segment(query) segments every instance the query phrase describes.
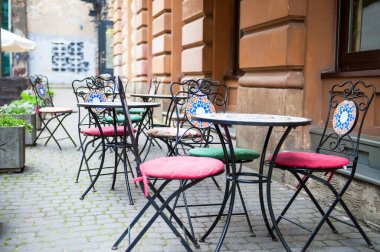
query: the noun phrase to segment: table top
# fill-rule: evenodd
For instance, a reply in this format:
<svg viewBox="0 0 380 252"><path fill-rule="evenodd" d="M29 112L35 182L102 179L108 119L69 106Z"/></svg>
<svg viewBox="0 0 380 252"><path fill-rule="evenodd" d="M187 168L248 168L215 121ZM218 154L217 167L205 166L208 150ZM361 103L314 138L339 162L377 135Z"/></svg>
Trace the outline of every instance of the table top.
<svg viewBox="0 0 380 252"><path fill-rule="evenodd" d="M120 101L118 102L81 102L76 105L79 107L88 107L107 108L122 108L122 105ZM159 107L160 105L160 103L146 102L127 102L128 108L146 108Z"/></svg>
<svg viewBox="0 0 380 252"><path fill-rule="evenodd" d="M172 95L158 94L131 94L132 97L146 98L150 98L167 99L172 99ZM177 96L177 98L186 98L186 96Z"/></svg>
<svg viewBox="0 0 380 252"><path fill-rule="evenodd" d="M311 119L306 118L289 116L283 115L261 114L254 114L232 113L211 113L207 114L202 114L194 115L193 118L196 119L210 122L220 124L246 125L257 126L303 126L311 124Z"/></svg>

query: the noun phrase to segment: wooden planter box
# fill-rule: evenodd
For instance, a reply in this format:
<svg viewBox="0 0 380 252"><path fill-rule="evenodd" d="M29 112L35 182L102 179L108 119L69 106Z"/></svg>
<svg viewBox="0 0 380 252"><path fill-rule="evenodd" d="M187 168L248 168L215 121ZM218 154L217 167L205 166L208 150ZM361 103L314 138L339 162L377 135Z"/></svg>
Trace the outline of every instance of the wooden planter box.
<svg viewBox="0 0 380 252"><path fill-rule="evenodd" d="M25 129L22 125L22 127L0 127L0 172L22 172L24 168L25 158Z"/></svg>
<svg viewBox="0 0 380 252"><path fill-rule="evenodd" d="M36 138L37 125L36 118L37 117L36 113L32 113L34 114L16 115L11 115L14 117L18 119L22 119L27 121L27 122L33 126L33 128L31 132L30 132L26 130L25 133L25 145L28 146L32 146Z"/></svg>

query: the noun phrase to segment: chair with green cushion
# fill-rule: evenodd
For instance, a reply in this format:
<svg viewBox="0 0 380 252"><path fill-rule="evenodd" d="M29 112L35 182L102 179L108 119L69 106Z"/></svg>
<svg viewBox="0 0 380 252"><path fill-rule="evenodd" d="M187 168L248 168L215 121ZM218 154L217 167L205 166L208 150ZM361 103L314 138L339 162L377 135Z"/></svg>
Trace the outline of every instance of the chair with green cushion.
<svg viewBox="0 0 380 252"><path fill-rule="evenodd" d="M177 144L178 148L172 152L182 155L188 155L200 157L210 157L218 159L225 162L224 152L218 137L213 137L212 130L213 126L211 123L199 121L192 117L198 113L215 113L217 108L220 112L224 112L227 104L227 88L224 84L208 79L199 79L197 80L189 80L179 83L173 83L170 88L173 98L180 106L174 106L177 108L173 117L176 122L177 128L183 126L177 130L185 128L187 133L192 130L198 132L198 134L192 134L192 137L183 136L176 139L176 143L181 142ZM240 164L240 171L242 168L242 164L256 159L260 156L256 151L249 149L237 148L236 153L236 159ZM253 235L253 230L248 215L242 195L240 187L238 186L239 193L243 208L242 213L234 213L234 215L245 215L251 234ZM190 216L189 206L186 201L186 197L184 194L184 203L188 216L190 228L192 230L190 218L217 216L215 214L198 216ZM220 205L220 202L212 204L204 204L200 205L194 204L190 205L192 207L200 207ZM178 97L187 97L187 99L181 100L175 98ZM214 177L211 177L219 189L220 189ZM178 197L175 202L174 207L182 207L177 205ZM184 113L180 110L180 108L184 108ZM177 92L174 90L182 90Z"/></svg>
<svg viewBox="0 0 380 252"><path fill-rule="evenodd" d="M222 148L210 147L207 147L203 148L194 148L188 151L191 156L206 157L210 157L215 158L220 160L224 160L225 159L224 152ZM257 159L260 155L259 153L254 150L250 149L240 148L234 148L235 159L240 161L241 162L248 162ZM228 149L228 153L229 155L229 151Z"/></svg>
<svg viewBox="0 0 380 252"><path fill-rule="evenodd" d="M132 123L140 122L142 120L142 116L141 115L133 114L135 115L131 115L131 119ZM102 120L102 122L107 123L113 123L114 118L112 117L114 116L105 116ZM117 118L117 122L122 124L123 123L125 122L125 118L124 115L118 115Z"/></svg>

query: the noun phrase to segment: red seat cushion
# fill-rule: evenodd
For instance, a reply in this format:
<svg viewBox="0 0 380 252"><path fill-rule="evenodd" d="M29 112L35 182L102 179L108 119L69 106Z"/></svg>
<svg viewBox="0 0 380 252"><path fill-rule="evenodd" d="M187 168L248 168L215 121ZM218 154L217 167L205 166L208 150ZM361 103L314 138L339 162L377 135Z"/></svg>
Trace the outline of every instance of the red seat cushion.
<svg viewBox="0 0 380 252"><path fill-rule="evenodd" d="M346 158L337 156L317 153L299 152L283 152L279 153L274 163L279 166L283 166L296 168L317 169L338 169L348 165L350 161Z"/></svg>
<svg viewBox="0 0 380 252"><path fill-rule="evenodd" d="M101 136L100 132L98 128L94 127L95 128L90 128L82 130L81 133L86 135L93 136ZM114 126L108 126L106 127L102 127L102 129L104 136L109 137L114 136ZM123 136L124 132L124 126L117 126L117 136ZM125 133L129 134L127 129L127 132ZM134 131L135 132L136 132L135 128Z"/></svg>
<svg viewBox="0 0 380 252"><path fill-rule="evenodd" d="M148 196L148 182L147 177L155 178L170 179L199 179L209 177L221 173L224 169L224 165L222 161L212 158L202 157L180 156L175 157L164 157L145 162L140 165L140 169L143 177L133 179L136 181L144 181L144 187L145 195Z"/></svg>

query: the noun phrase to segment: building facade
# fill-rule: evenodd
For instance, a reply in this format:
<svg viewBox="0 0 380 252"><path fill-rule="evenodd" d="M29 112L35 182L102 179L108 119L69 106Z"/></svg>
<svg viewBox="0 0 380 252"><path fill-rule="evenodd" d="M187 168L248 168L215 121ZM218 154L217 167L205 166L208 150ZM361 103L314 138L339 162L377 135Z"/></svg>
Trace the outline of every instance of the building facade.
<svg viewBox="0 0 380 252"><path fill-rule="evenodd" d="M194 77L208 77L227 84L229 91L227 111L249 113L269 113L308 117L313 120L311 127L296 128L285 143L284 149L310 149L315 145L313 139L317 138L324 123L329 89L333 84L348 80L361 80L376 85L377 94L367 117L361 149L361 165L355 182L346 199L354 207L355 215L372 225L380 227L380 161L379 157L380 137L380 33L375 27L380 21L378 16L380 1L372 0L233 0L109 0L109 6L114 27L114 74L129 77L129 92L145 92L152 76L159 76L164 84L159 92L166 93L171 82ZM250 127L237 127L236 140L238 146L261 149L266 129ZM291 186L295 186L295 182L282 172L277 172L276 179ZM331 183L339 184L344 174L337 174ZM320 190L319 197L328 198L327 192ZM283 129L279 128L274 132L278 138Z"/></svg>
<svg viewBox="0 0 380 252"><path fill-rule="evenodd" d="M50 82L54 84L65 85L69 86L73 79L81 79L91 75L95 75L97 66L97 52L98 42L96 28L93 22L93 18L88 15L91 6L83 2L76 0L61 1L35 0L3 0L2 9L5 14L2 19L2 27L13 32L29 39L36 43L36 49L27 53L8 53L3 56L3 72L4 76L18 76L25 77L36 74L40 74L48 76Z"/></svg>

